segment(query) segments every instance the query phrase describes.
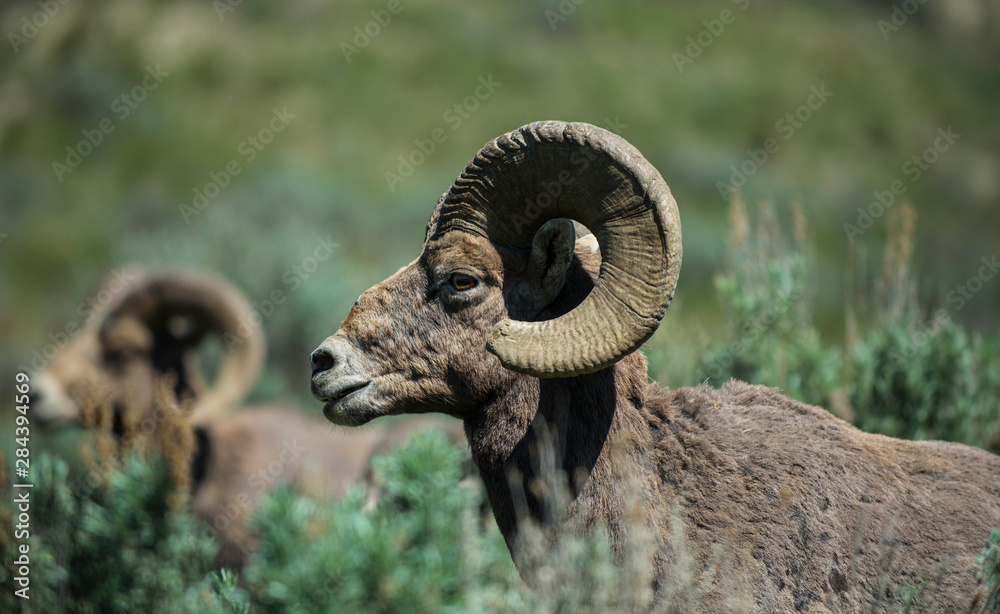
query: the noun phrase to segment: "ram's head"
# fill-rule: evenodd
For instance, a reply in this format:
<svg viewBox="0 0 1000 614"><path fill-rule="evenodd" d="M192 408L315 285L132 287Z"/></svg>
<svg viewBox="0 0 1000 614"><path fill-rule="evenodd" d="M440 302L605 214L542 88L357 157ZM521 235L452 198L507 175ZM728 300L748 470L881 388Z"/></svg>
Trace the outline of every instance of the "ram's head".
<svg viewBox="0 0 1000 614"><path fill-rule="evenodd" d="M312 356L312 394L325 403L324 414L336 424L360 424L380 415L442 411L465 418L502 391L509 391L519 372L540 378L565 378L602 370L638 348L656 329L673 294L681 262L679 217L673 198L659 174L632 146L616 135L587 124L540 121L490 141L439 201L429 223L421 255L416 260L361 296L336 333L324 341ZM575 240L574 219L593 232L600 249L600 263L590 247Z"/></svg>
<svg viewBox="0 0 1000 614"><path fill-rule="evenodd" d="M191 424L204 423L237 406L257 379L264 357L264 341L252 308L240 292L221 279L211 275L190 272L148 273L130 269L127 274L110 276L94 295L109 297L102 309L89 312L88 324L55 355L34 380L30 405L35 422L47 427L81 421L81 408L95 400L110 405L118 428L123 417L140 420L153 411L157 382L166 376L172 380L177 400L192 402ZM198 347L211 334L220 335L226 348L215 382L207 385L198 361Z"/></svg>

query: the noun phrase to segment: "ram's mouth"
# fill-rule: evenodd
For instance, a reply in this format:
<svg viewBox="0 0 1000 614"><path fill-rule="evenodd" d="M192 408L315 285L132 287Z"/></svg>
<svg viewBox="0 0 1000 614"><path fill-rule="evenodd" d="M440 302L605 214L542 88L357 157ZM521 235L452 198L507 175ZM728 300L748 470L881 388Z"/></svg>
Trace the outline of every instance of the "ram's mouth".
<svg viewBox="0 0 1000 614"><path fill-rule="evenodd" d="M365 389L371 384L371 380L356 382L349 382L342 385L337 388L323 400L329 405L334 405L344 400L350 396Z"/></svg>
<svg viewBox="0 0 1000 614"><path fill-rule="evenodd" d="M361 380L353 379L342 383L337 382L328 393L319 398L324 402L323 415L332 423L343 426L357 426L363 424L377 416L372 407L367 392L373 389L372 380Z"/></svg>

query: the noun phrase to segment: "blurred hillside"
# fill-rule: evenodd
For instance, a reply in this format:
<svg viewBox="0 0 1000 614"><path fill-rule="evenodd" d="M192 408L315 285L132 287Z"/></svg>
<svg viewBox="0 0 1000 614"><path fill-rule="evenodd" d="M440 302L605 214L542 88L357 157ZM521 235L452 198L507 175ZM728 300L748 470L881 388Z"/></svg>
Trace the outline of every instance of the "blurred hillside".
<svg viewBox="0 0 1000 614"><path fill-rule="evenodd" d="M815 314L821 333L835 342L844 335L844 298L851 274L875 276L888 224L873 202L912 203L918 217L914 268L926 308L947 307L950 294L976 274L1000 244L1000 17L995 2L960 0L923 4L910 16L901 2L726 0L693 3L529 1L503 2L264 2L259 0L70 2L49 16L37 2L5 2L0 8L0 26L7 43L0 56L0 372L11 374L71 321L107 270L128 262L156 268L190 266L220 271L259 302L278 289L288 298L264 319L271 345L270 370L255 393L259 399L308 398L306 356L339 323L358 294L416 256L433 203L483 143L497 135L539 118L585 121L616 131L635 145L662 173L678 200L684 222L686 259L677 301L664 330L651 341L655 361L679 335L705 347L718 338L722 315L712 283L725 255L728 205L721 184L741 185L746 202L775 202L781 224L791 227L791 204L800 203L810 223L808 242L815 260ZM968 326L996 333L1000 283L987 283L951 315Z"/></svg>

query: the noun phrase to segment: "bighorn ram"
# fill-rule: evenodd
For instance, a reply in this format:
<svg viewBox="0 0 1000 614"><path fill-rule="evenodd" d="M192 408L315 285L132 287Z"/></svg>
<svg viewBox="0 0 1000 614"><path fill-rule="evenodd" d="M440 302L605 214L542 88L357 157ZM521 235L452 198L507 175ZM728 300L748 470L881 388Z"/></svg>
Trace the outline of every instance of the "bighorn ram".
<svg viewBox="0 0 1000 614"><path fill-rule="evenodd" d="M722 578L751 590L755 612L885 611L899 585L919 586L925 577L941 611L967 612L979 597L974 561L1000 515L1000 458L967 446L941 442L909 442L863 433L820 408L804 405L767 388L732 382L718 390L705 386L669 390L648 382L646 360L636 350L654 333L673 295L682 259L680 224L676 203L659 173L626 140L592 125L551 121L531 124L489 141L437 203L417 259L363 294L338 329L312 355L312 392L333 424L359 425L383 415L441 410L461 419L500 528L513 553L522 522L535 521L554 535L605 526L619 555L638 523L657 537L651 588L659 600L680 555L674 544L682 526L694 564L704 571L721 552L728 560L727 572L716 575L701 607L706 611L728 611ZM546 495L539 448L545 439L554 442L556 463L567 476L572 500L564 510L554 508ZM575 245L573 219L594 231L601 253ZM533 571L521 565L521 574L531 583Z"/></svg>
<svg viewBox="0 0 1000 614"><path fill-rule="evenodd" d="M173 402L190 401L191 411L186 420L194 430L194 454L190 461L194 512L217 530L223 549L219 561L226 566L240 566L252 542L246 534L245 524L261 496L279 483L293 483L312 492L341 495L348 486L367 476L370 456L389 439L398 440L403 432L437 425L428 420L395 424L388 432L334 433L328 422L311 419L292 409L277 407L240 408L240 403L255 383L265 356L265 339L252 306L235 287L212 275L191 272L149 273L128 269L107 279L95 296L109 297L104 308L93 312L84 330L69 342L33 380L31 410L35 421L45 426L80 422L82 406L95 394L111 408L115 433L155 431L164 417L155 397L158 380L169 373L175 381ZM198 361L198 347L211 334L219 336L228 347L213 386L206 385Z"/></svg>

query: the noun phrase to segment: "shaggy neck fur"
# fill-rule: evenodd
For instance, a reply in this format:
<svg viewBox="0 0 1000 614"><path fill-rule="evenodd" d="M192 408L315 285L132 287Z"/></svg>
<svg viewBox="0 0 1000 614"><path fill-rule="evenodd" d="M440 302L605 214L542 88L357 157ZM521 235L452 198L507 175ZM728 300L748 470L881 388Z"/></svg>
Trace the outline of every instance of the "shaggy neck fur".
<svg viewBox="0 0 1000 614"><path fill-rule="evenodd" d="M645 359L636 353L615 366L593 374L565 379L540 380L529 376L516 376L513 385L464 422L465 428L499 526L511 551L517 539L519 523L529 520L549 529L566 524L584 532L599 524L608 527L613 544L620 544L632 519L627 511L642 504L628 499L627 484L636 478L648 484L653 477L641 462L651 441L644 408L647 387ZM568 493L570 501L562 501Z"/></svg>

